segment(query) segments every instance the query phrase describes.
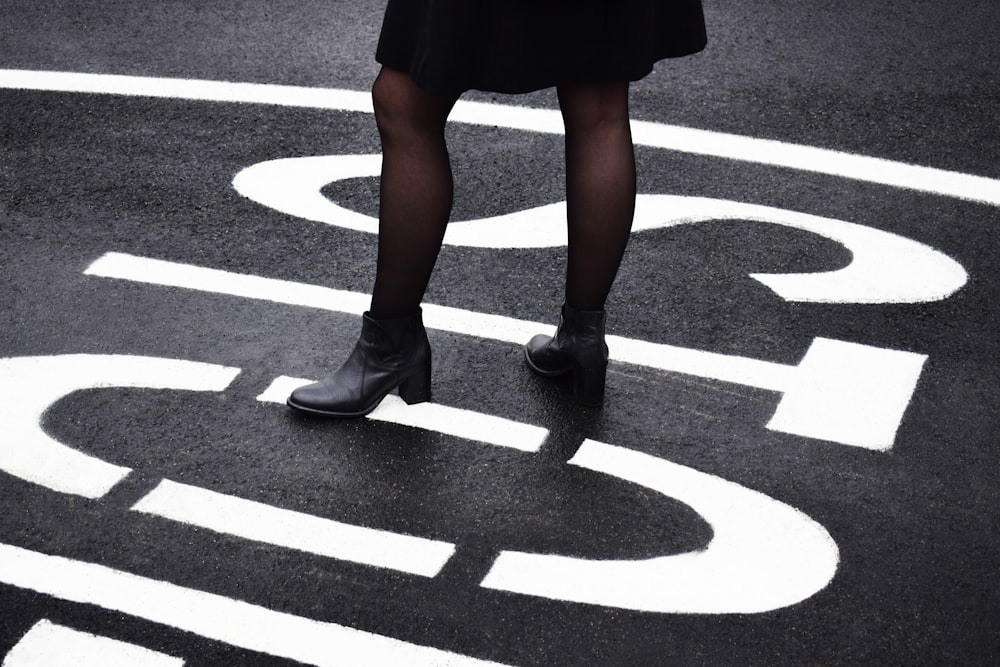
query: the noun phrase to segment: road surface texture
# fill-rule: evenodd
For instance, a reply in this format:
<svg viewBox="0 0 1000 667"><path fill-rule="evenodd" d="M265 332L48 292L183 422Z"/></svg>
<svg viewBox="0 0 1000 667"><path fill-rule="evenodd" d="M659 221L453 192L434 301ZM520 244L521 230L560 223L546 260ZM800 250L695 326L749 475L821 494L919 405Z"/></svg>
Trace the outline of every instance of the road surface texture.
<svg viewBox="0 0 1000 667"><path fill-rule="evenodd" d="M702 55L663 64L631 90L640 195L632 242L610 301L608 395L603 410L577 408L566 386L539 381L523 365L521 346L533 333L552 330L561 304L564 252L561 124L552 90L518 97L469 92L456 108L448 134L457 186L454 216L426 301L425 316L435 356L433 403L407 408L393 395L367 420L326 421L293 415L282 403L290 388L331 371L353 346L374 275L379 153L369 98L382 1L180 0L145 2L5 0L0 23L0 651L4 667L51 664L206 665L877 665L996 664L1000 659L998 391L1000 348L1000 10L993 0L838 3L821 0L705 0L710 45Z"/></svg>

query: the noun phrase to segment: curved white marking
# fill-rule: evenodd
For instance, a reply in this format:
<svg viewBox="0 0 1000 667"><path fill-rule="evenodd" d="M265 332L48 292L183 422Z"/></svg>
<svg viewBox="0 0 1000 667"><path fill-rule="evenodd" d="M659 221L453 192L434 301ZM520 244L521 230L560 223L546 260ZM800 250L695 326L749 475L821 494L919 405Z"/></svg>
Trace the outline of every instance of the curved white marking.
<svg viewBox="0 0 1000 667"><path fill-rule="evenodd" d="M0 543L0 583L34 591L63 600L92 605L181 630L238 647L311 665L326 666L383 667L387 665L404 665L416 667L485 667L498 664L426 647L332 623L317 621L213 594L191 589L94 564L44 554Z"/></svg>
<svg viewBox="0 0 1000 667"><path fill-rule="evenodd" d="M752 278L761 282L787 301L838 303L920 303L945 299L965 285L968 275L962 266L946 255L930 247L899 235L854 223L761 205L714 199L665 195L645 195L638 197L634 227L636 231L694 222L738 220L764 222L808 231L841 244L853 254L852 261L844 268L825 272L782 274L751 274Z"/></svg>
<svg viewBox="0 0 1000 667"><path fill-rule="evenodd" d="M369 155L344 155L303 157L276 159L258 163L242 170L235 176L232 183L237 192L251 200L278 211L297 217L373 234L378 234L378 222L376 218L352 211L336 204L325 197L320 190L330 183L346 179L379 176L381 168L381 154Z"/></svg>
<svg viewBox="0 0 1000 667"><path fill-rule="evenodd" d="M321 193L321 189L332 182L354 178L379 176L381 165L381 154L368 155L347 155L315 156L275 159L253 165L239 172L233 180L233 186L241 195L270 208L300 218L353 230L378 234L378 218L351 211L328 199ZM443 242L448 245L490 248L530 248L566 245L565 203L558 203L500 216L450 223Z"/></svg>
<svg viewBox="0 0 1000 667"><path fill-rule="evenodd" d="M632 133L635 144L664 149L789 168L949 196L1000 207L1000 180L815 147L712 131L641 121L632 121ZM0 88L82 93L91 93L258 104L372 113L370 93L362 91L250 83L31 70L0 69ZM450 117L455 122L502 127L542 133L562 134L563 127L559 111L459 100Z"/></svg>
<svg viewBox="0 0 1000 667"><path fill-rule="evenodd" d="M134 505L133 510L251 540L312 553L327 557L429 577L436 576L455 552L455 546L450 543L344 523L187 485L164 480L152 491Z"/></svg>
<svg viewBox="0 0 1000 667"><path fill-rule="evenodd" d="M766 206L715 199L666 195L640 195L637 199L633 231L643 231L690 223L717 220L744 220L771 223L811 232L844 245L854 256L850 265L835 271L792 274L751 274L787 301L841 303L917 303L944 299L962 287L968 278L962 266L939 251L898 235L849 222ZM252 165L238 173L232 182L238 193L265 206L296 217L368 233L378 232L378 219L345 208L325 197L320 190L331 182L380 174L380 155L337 155L276 159ZM558 246L566 244L565 203L556 203L501 216L449 223L444 242L451 245L491 248L526 248Z"/></svg>
<svg viewBox="0 0 1000 667"><path fill-rule="evenodd" d="M760 613L789 606L808 598L827 586L835 574L840 556L836 545L824 528L798 510L748 488L646 454L587 440L570 463L630 481L685 502L711 524L715 535L706 550L639 561L597 561L560 556L503 551L481 584L488 588L574 602L661 613Z"/></svg>
<svg viewBox="0 0 1000 667"><path fill-rule="evenodd" d="M240 373L239 369L188 361L121 355L85 355L81 354L0 359L0 424L3 430L0 445L0 470L55 491L92 498L100 498L129 474L130 469L110 464L72 449L45 434L40 425L44 411L59 399L75 391L101 387L126 387L204 391L222 391Z"/></svg>

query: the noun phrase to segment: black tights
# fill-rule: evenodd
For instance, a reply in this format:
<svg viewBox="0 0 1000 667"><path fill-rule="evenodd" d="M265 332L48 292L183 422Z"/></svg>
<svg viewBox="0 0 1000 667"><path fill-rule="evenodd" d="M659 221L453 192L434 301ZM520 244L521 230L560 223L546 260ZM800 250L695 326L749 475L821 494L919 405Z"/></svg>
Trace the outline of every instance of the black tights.
<svg viewBox="0 0 1000 667"><path fill-rule="evenodd" d="M420 304L438 254L450 214L453 197L453 181L445 139L445 123L457 97L433 96L418 88L408 75L384 67L373 86L375 114L383 148L377 268L370 313L376 320L414 314ZM628 118L628 83L590 83L560 86L557 91L566 130L566 170L569 243L565 300L573 307L583 310L602 310L614 280L630 234L636 191L635 163Z"/></svg>

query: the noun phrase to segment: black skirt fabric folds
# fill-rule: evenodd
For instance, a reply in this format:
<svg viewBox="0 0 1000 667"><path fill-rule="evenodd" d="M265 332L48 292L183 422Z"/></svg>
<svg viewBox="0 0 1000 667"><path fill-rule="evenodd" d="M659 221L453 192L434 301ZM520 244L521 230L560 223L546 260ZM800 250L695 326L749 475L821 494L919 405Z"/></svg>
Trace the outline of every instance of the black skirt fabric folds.
<svg viewBox="0 0 1000 667"><path fill-rule="evenodd" d="M523 93L565 83L592 81L635 81L649 74L657 60L691 54L703 49L707 41L700 0L389 0L375 59L385 66L408 73L423 89L436 94L453 94L472 89L505 93Z"/></svg>

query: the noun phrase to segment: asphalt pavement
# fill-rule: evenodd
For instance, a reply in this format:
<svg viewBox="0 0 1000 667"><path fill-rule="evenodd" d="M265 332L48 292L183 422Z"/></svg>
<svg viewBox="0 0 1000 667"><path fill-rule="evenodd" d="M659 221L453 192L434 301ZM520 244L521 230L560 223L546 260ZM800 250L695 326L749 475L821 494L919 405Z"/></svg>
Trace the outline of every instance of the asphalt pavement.
<svg viewBox="0 0 1000 667"><path fill-rule="evenodd" d="M640 196L632 242L608 306L611 362L604 408L577 408L568 387L536 379L524 366L521 344L557 322L564 270L562 144L555 95L468 93L456 108L448 134L456 184L454 217L424 304L434 360L433 403L406 407L393 395L366 420L329 421L292 414L282 403L290 388L331 371L353 346L371 287L375 259L379 145L368 101L383 2L194 1L37 3L7 0L0 25L0 646L4 667L55 664L210 665L988 665L1000 661L1000 468L997 464L1000 253L1000 11L994 2L839 3L791 0L705 3L710 43L704 54L664 63L631 90Z"/></svg>

